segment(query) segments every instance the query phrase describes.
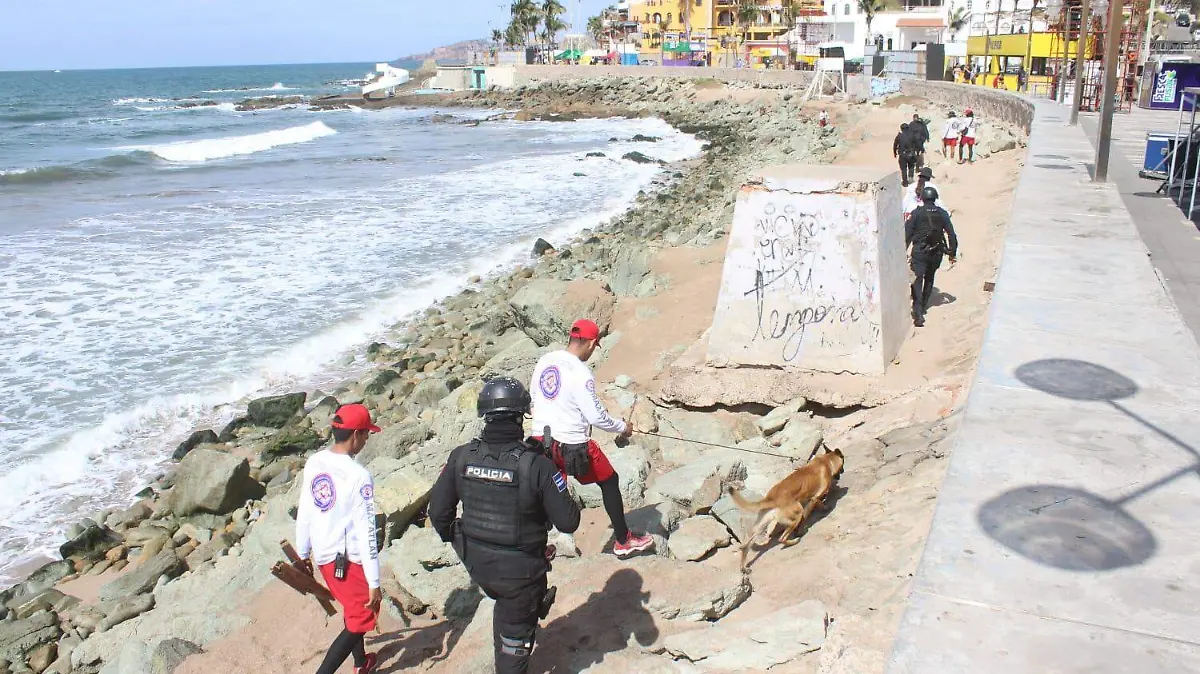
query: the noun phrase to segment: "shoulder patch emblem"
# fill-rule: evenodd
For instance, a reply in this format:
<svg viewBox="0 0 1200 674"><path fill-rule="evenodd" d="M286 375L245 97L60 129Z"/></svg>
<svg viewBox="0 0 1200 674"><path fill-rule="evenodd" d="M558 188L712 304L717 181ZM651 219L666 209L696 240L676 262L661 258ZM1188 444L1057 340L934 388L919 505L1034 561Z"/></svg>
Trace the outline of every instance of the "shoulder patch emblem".
<svg viewBox="0 0 1200 674"><path fill-rule="evenodd" d="M515 472L508 469L480 466L468 464L464 471L464 477L480 480L505 484L512 484L516 482L515 477Z"/></svg>
<svg viewBox="0 0 1200 674"><path fill-rule="evenodd" d="M365 484L360 488L360 493L364 500L371 501L373 497L373 486L370 484Z"/></svg>
<svg viewBox="0 0 1200 674"><path fill-rule="evenodd" d="M561 374L557 366L548 366L541 374L539 378L539 387L542 394L545 398L552 400L556 398L561 389Z"/></svg>
<svg viewBox="0 0 1200 674"><path fill-rule="evenodd" d="M334 482L332 478L329 474L322 473L314 477L310 486L314 503L321 512L327 512L332 508L336 501L336 491Z"/></svg>
<svg viewBox="0 0 1200 674"><path fill-rule="evenodd" d="M565 492L567 488L567 483L565 479L561 473L556 472L553 477L555 485L560 493Z"/></svg>

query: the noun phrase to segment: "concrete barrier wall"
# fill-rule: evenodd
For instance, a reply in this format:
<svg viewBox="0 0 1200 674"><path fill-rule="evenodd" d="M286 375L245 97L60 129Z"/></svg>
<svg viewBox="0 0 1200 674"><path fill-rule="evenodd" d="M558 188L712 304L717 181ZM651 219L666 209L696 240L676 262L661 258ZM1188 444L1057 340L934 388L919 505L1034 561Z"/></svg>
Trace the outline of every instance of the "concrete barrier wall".
<svg viewBox="0 0 1200 674"><path fill-rule="evenodd" d="M808 86L813 76L812 72L789 70L763 70L724 68L652 66L593 66L518 65L515 80L516 85L526 85L534 82L607 77L673 78L678 79L714 79L726 82L744 82L762 86L777 86L800 87Z"/></svg>
<svg viewBox="0 0 1200 674"><path fill-rule="evenodd" d="M1033 118L1034 107L1032 102L1017 94L971 85L935 81L915 80L901 80L901 93L925 98L952 108L960 114L963 109L968 107L973 109L977 115L985 119L997 120L1018 128L1028 134Z"/></svg>

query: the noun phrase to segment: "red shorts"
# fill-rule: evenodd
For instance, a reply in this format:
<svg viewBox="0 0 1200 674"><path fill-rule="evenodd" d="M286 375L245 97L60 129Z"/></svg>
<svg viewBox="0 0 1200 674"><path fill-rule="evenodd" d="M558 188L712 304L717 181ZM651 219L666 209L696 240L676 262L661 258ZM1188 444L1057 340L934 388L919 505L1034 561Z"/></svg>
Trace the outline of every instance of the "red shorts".
<svg viewBox="0 0 1200 674"><path fill-rule="evenodd" d="M330 592L342 607L346 629L352 633L366 634L376 626L376 616L367 606L370 600L370 592L362 566L357 563L349 563L345 579L339 580L334 577L335 567L334 562L318 566Z"/></svg>
<svg viewBox="0 0 1200 674"><path fill-rule="evenodd" d="M965 137L961 139L964 146L972 146L976 144L976 138Z"/></svg>
<svg viewBox="0 0 1200 674"><path fill-rule="evenodd" d="M943 147L955 147L958 142L958 138L943 138Z"/></svg>
<svg viewBox="0 0 1200 674"><path fill-rule="evenodd" d="M590 462L590 469L585 475L575 479L582 484L592 484L605 481L611 478L616 473L607 457L594 440L589 440L587 449ZM566 477L563 458L560 451L553 451L553 461L560 472ZM542 437L538 436L534 438L540 441Z"/></svg>

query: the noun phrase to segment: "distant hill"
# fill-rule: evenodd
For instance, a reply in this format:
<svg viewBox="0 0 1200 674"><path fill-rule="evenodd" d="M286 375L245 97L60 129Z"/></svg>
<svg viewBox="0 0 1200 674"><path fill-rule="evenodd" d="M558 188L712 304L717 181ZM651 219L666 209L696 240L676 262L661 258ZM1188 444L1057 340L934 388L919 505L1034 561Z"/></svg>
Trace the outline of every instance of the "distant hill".
<svg viewBox="0 0 1200 674"><path fill-rule="evenodd" d="M449 45L437 47L426 52L401 57L396 61L411 62L422 62L429 59L449 59L466 58L469 52L486 50L492 45L489 41L481 39L462 41Z"/></svg>

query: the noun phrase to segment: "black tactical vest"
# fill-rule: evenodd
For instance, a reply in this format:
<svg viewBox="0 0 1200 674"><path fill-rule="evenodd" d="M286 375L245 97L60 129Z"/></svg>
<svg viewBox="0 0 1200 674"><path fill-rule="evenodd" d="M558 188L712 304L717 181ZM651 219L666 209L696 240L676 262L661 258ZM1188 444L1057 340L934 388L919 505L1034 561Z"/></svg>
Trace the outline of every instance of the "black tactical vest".
<svg viewBox="0 0 1200 674"><path fill-rule="evenodd" d="M463 533L468 539L500 548L533 552L541 550L546 544L547 536L544 518L535 516L540 511L536 486L532 484L530 467L537 455L516 442L502 448L476 439L466 451L460 452L455 470L458 481L458 490L463 506L461 521Z"/></svg>
<svg viewBox="0 0 1200 674"><path fill-rule="evenodd" d="M944 226L947 219L947 214L943 209L934 206L922 205L913 211L911 215L913 231L912 244L914 254L919 254L937 256L947 252L947 245L945 239Z"/></svg>

